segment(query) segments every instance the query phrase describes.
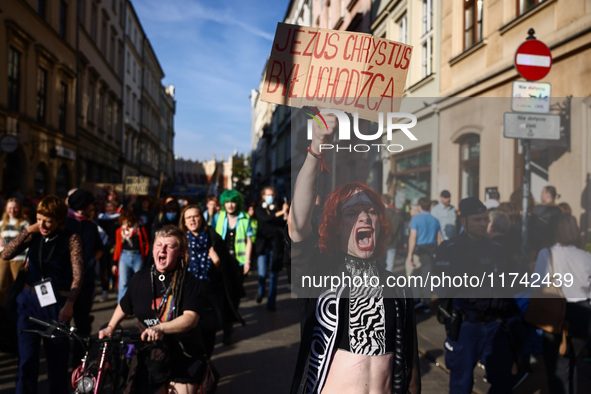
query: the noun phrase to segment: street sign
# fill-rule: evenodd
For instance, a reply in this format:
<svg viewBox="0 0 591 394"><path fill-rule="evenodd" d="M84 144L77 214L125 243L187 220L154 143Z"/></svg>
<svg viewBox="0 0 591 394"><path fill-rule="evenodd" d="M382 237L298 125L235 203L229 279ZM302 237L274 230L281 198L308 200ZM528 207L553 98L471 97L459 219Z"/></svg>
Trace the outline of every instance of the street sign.
<svg viewBox="0 0 591 394"><path fill-rule="evenodd" d="M536 82L514 81L512 85L512 110L520 112L548 113L550 107L551 85L548 83Z"/></svg>
<svg viewBox="0 0 591 394"><path fill-rule="evenodd" d="M506 138L538 139L551 140L560 140L560 115L544 115L507 112L504 115L503 133Z"/></svg>
<svg viewBox="0 0 591 394"><path fill-rule="evenodd" d="M19 143L18 138L12 135L4 135L0 140L0 150L1 150L6 153L11 153L17 150Z"/></svg>
<svg viewBox="0 0 591 394"><path fill-rule="evenodd" d="M552 58L550 50L543 42L533 39L528 39L519 46L516 52L514 61L516 69L521 76L527 80L532 81L536 81L545 77L550 70L552 63Z"/></svg>
<svg viewBox="0 0 591 394"><path fill-rule="evenodd" d="M56 146L55 148L56 156L72 160L76 160L76 152L71 149L67 148L63 146Z"/></svg>

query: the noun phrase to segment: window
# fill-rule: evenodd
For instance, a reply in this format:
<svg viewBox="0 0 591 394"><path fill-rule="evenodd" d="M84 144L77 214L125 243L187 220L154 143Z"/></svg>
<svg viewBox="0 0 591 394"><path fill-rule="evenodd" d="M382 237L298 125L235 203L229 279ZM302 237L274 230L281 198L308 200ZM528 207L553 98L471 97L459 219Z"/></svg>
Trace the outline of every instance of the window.
<svg viewBox="0 0 591 394"><path fill-rule="evenodd" d="M94 80L90 80L89 83L89 89L88 96L89 94L88 105L88 113L87 122L94 124L95 122L96 97L96 83Z"/></svg>
<svg viewBox="0 0 591 394"><path fill-rule="evenodd" d="M21 53L11 46L9 49L8 81L8 109L14 111L19 111L20 94L21 76L20 67Z"/></svg>
<svg viewBox="0 0 591 394"><path fill-rule="evenodd" d="M432 31L433 27L433 0L423 0L423 4L422 25L422 35L426 34Z"/></svg>
<svg viewBox="0 0 591 394"><path fill-rule="evenodd" d="M90 16L91 20L91 36L92 40L96 43L97 37L97 21L98 15L97 8L96 4L92 3L92 12Z"/></svg>
<svg viewBox="0 0 591 394"><path fill-rule="evenodd" d="M124 66L123 65L124 61L123 54L123 44L121 40L118 40L118 44L117 57L118 65L117 70L120 75L123 74L123 70Z"/></svg>
<svg viewBox="0 0 591 394"><path fill-rule="evenodd" d="M114 102L113 107L113 126L114 128L111 135L115 136L118 130L120 130L121 126L121 119L122 121L121 113L122 109L120 103L116 102ZM119 137L116 138L119 139Z"/></svg>
<svg viewBox="0 0 591 394"><path fill-rule="evenodd" d="M44 19L46 18L46 0L38 0L37 3L37 12L40 17Z"/></svg>
<svg viewBox="0 0 591 394"><path fill-rule="evenodd" d="M70 173L66 165L64 164L57 170L56 181L56 194L64 199L67 195L67 191L70 190Z"/></svg>
<svg viewBox="0 0 591 394"><path fill-rule="evenodd" d="M480 136L471 133L463 138L460 143L460 194L462 199L468 197L479 197L479 169L480 147Z"/></svg>
<svg viewBox="0 0 591 394"><path fill-rule="evenodd" d="M105 21L104 19L102 24L101 39L101 50L102 54L106 57L107 35L107 27L108 27L106 19Z"/></svg>
<svg viewBox="0 0 591 394"><path fill-rule="evenodd" d="M60 12L59 31L60 37L64 38L64 40L66 36L67 18L67 11L68 7L66 3L63 1L61 1L60 6Z"/></svg>
<svg viewBox="0 0 591 394"><path fill-rule="evenodd" d="M407 43L407 17L406 13L397 21L399 33L398 36L398 41L405 44Z"/></svg>
<svg viewBox="0 0 591 394"><path fill-rule="evenodd" d="M464 50L468 49L475 44L482 40L482 22L483 0L464 0Z"/></svg>
<svg viewBox="0 0 591 394"><path fill-rule="evenodd" d="M98 120L97 118L99 130L105 131L104 130L104 95L102 90L100 90L99 93L99 100L98 107L99 105L98 112Z"/></svg>
<svg viewBox="0 0 591 394"><path fill-rule="evenodd" d="M108 99L106 115L107 116L106 123L106 130L108 135L112 135L112 129L113 125L112 121L113 117L113 107L112 109L113 104L111 99L110 98Z"/></svg>
<svg viewBox="0 0 591 394"><path fill-rule="evenodd" d="M35 190L41 190L46 191L47 189L48 170L46 165L43 163L39 163L36 170L34 178L34 186Z"/></svg>
<svg viewBox="0 0 591 394"><path fill-rule="evenodd" d="M129 110L130 102L131 104L130 97L131 93L130 92L131 90L129 86L127 86L126 88L125 103L124 101L125 111L126 115L129 115L130 111Z"/></svg>
<svg viewBox="0 0 591 394"><path fill-rule="evenodd" d="M543 2L545 0L517 0L517 7L518 15L520 15L526 12L538 4Z"/></svg>
<svg viewBox="0 0 591 394"><path fill-rule="evenodd" d="M115 45L115 31L111 30L110 46L109 50L110 54L110 60L111 64L114 69L116 68L116 64L115 51L116 50Z"/></svg>
<svg viewBox="0 0 591 394"><path fill-rule="evenodd" d="M124 11L125 1L121 1L120 3L119 18L119 22L121 27L124 27L125 12Z"/></svg>
<svg viewBox="0 0 591 394"><path fill-rule="evenodd" d="M78 3L79 7L79 12L80 20L81 24L85 27L87 27L85 21L85 15L86 3L85 1L81 1Z"/></svg>
<svg viewBox="0 0 591 394"><path fill-rule="evenodd" d="M423 0L422 35L420 40L421 50L421 77L424 78L430 75L433 71L433 0Z"/></svg>
<svg viewBox="0 0 591 394"><path fill-rule="evenodd" d="M62 81L60 85L61 88L60 91L58 110L58 114L59 128L60 131L66 133L67 107L68 101L67 99L68 87L66 83Z"/></svg>
<svg viewBox="0 0 591 394"><path fill-rule="evenodd" d="M421 61L421 77L424 78L432 74L433 66L433 37L429 37L421 43L421 52L422 56Z"/></svg>
<svg viewBox="0 0 591 394"><path fill-rule="evenodd" d="M45 123L46 104L47 96L47 71L39 66L38 70L37 93L37 121L41 123Z"/></svg>
<svg viewBox="0 0 591 394"><path fill-rule="evenodd" d="M415 201L421 197L430 195L431 179L431 145L427 147L416 149L404 154L397 154L390 157L394 164L394 171L391 175L395 185L396 191L396 206L401 208L405 200Z"/></svg>

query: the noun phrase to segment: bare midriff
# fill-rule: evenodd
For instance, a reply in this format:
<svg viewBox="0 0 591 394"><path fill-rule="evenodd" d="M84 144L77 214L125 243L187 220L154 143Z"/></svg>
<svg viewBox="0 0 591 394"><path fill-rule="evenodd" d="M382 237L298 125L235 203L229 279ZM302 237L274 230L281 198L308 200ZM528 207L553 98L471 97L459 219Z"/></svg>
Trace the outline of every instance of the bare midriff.
<svg viewBox="0 0 591 394"><path fill-rule="evenodd" d="M379 356L367 356L355 354L339 349L338 349L333 357L322 392L322 394L342 393L361 394L376 394L391 393L392 387L392 381L391 377L394 359L394 355L391 353Z"/></svg>

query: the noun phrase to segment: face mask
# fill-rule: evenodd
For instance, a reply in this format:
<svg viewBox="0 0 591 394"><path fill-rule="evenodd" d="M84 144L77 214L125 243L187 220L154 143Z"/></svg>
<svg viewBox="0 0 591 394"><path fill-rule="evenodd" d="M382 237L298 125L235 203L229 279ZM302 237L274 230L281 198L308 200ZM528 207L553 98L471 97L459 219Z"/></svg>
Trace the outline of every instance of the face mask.
<svg viewBox="0 0 591 394"><path fill-rule="evenodd" d="M175 220L177 216L177 213L166 213L166 217L170 222L171 220L171 222Z"/></svg>
<svg viewBox="0 0 591 394"><path fill-rule="evenodd" d="M268 204L273 204L274 200L274 196L270 195L266 195L265 198L265 202Z"/></svg>

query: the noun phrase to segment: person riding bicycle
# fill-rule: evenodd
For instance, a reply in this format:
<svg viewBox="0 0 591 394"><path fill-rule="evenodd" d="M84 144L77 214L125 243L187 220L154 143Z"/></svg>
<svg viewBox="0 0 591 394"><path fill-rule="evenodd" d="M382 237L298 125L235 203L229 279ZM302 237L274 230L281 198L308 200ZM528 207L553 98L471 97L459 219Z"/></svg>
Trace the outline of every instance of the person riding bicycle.
<svg viewBox="0 0 591 394"><path fill-rule="evenodd" d="M150 346L143 347L134 357L128 382L132 387L131 392L154 393L178 392L183 393L195 392L203 374L204 352L200 334L197 327L204 302L200 285L196 278L187 272L187 242L185 234L176 226L167 225L156 231L153 247L154 265L143 269L132 277L127 291L116 308L107 326L99 331L99 339L113 335L116 326L127 316L133 314L138 318L142 340L151 342Z"/></svg>

